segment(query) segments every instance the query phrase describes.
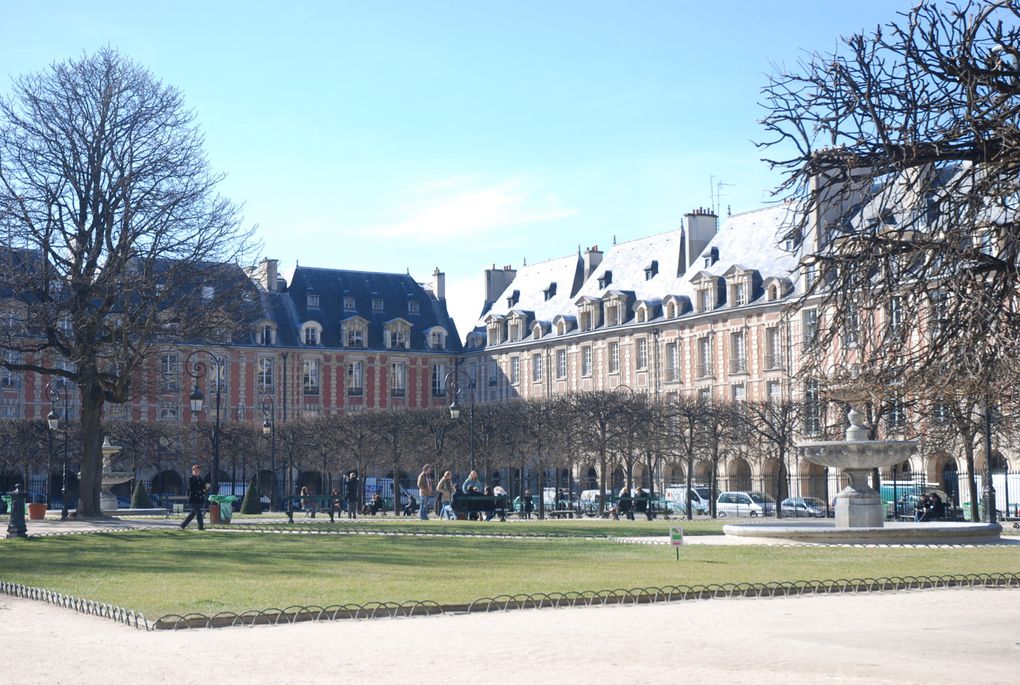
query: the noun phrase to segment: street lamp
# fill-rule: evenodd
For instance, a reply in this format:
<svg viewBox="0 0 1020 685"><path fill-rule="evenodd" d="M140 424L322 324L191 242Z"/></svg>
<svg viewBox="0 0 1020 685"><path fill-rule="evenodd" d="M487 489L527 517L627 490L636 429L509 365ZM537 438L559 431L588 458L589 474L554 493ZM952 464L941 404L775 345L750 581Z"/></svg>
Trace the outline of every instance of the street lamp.
<svg viewBox="0 0 1020 685"><path fill-rule="evenodd" d="M56 401L63 398L63 414L65 422L64 439L64 451L62 465L62 482L61 491L62 495L61 520L65 522L68 518L67 482L68 442L69 425L68 416L69 407L66 380L62 378L50 380L45 387L45 392L51 403L51 410L47 417L49 433L50 452L52 456L52 434L60 428L60 418L56 410ZM51 476L47 473L47 500L49 501L50 482Z"/></svg>
<svg viewBox="0 0 1020 685"><path fill-rule="evenodd" d="M202 353L212 360L216 370L215 382L216 386L216 393L215 418L213 440L213 453L212 472L210 478L210 488L211 494L219 494L219 447L222 365L222 359L205 349L196 349L189 354L185 361L185 370L188 376L196 380L189 398L192 413L199 413L203 410L204 396L199 386L198 379L206 375L207 366L203 361L196 361L192 364L192 358L197 354Z"/></svg>
<svg viewBox="0 0 1020 685"><path fill-rule="evenodd" d="M995 499L996 494L992 479L992 404L986 397L984 408L984 431L985 473L983 488L983 497L986 513L986 519L989 524L995 524L997 515Z"/></svg>
<svg viewBox="0 0 1020 685"><path fill-rule="evenodd" d="M262 400L261 407L264 418L262 426L262 431L263 435L270 439L271 447L271 471L272 477L270 499L270 509L275 512L277 508L276 489L276 480L277 476L276 469L275 426L275 405L272 396L267 396Z"/></svg>
<svg viewBox="0 0 1020 685"><path fill-rule="evenodd" d="M444 381L447 393L452 399L449 409L451 419L459 420L461 409L458 399L462 392L461 377L467 381L467 386L470 391L469 420L469 450L470 470L475 471L474 425L475 379L462 368L458 359L455 363L454 369L447 374Z"/></svg>

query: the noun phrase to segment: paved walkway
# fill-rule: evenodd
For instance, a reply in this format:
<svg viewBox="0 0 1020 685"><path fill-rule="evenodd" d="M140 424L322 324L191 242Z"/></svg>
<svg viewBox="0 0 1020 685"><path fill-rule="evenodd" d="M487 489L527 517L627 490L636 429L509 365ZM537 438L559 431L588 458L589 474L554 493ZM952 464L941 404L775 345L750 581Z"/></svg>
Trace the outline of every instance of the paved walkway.
<svg viewBox="0 0 1020 685"><path fill-rule="evenodd" d="M644 683L812 683L923 685L947 682L1016 683L1020 659L1020 589L954 589L846 596L821 596L769 599L724 599L645 606L519 611L502 614L349 621L267 627L148 633L36 602L0 596L0 683L98 683L113 677L123 682L174 683L205 679L261 684L363 682L375 685L443 682L556 684L565 685L620 681Z"/></svg>

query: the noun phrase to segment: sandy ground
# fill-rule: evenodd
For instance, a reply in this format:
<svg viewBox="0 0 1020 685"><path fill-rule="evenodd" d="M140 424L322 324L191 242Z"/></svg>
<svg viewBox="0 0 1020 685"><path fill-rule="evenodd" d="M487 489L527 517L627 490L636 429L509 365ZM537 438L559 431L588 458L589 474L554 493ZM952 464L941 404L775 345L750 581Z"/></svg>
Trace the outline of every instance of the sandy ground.
<svg viewBox="0 0 1020 685"><path fill-rule="evenodd" d="M847 596L758 599L725 599L644 606L519 611L500 614L348 621L284 626L148 633L37 602L0 596L0 683L199 682L222 675L237 683L328 683L506 682L545 683L651 682L858 683L943 683L976 679L983 683L1020 683L1020 589L953 589Z"/></svg>

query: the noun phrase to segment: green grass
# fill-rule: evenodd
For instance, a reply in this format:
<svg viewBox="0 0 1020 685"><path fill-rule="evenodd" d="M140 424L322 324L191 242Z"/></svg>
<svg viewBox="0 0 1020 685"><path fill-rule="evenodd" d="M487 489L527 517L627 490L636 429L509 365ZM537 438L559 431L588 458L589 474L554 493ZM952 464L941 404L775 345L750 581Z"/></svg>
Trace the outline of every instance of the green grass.
<svg viewBox="0 0 1020 685"><path fill-rule="evenodd" d="M514 519L503 522L444 521L434 517L426 523L415 518L381 517L361 517L355 520L338 519L332 524L320 514L314 520L295 514L295 525L306 525L319 527L361 530L365 529L407 532L451 533L476 533L500 535L542 536L546 535L563 536L627 537L667 536L671 526L681 526L687 535L721 534L723 526L730 521L701 518L691 521L674 519L668 520L613 520L597 518L573 519L520 520ZM290 524L280 521L279 516L272 520L257 516L239 516L235 514L233 526L251 523L269 526L285 527Z"/></svg>
<svg viewBox="0 0 1020 685"><path fill-rule="evenodd" d="M330 605L350 602L424 600L453 604L500 594L627 588L681 584L784 581L888 576L962 574L996 572L1020 573L1020 554L1012 548L856 548L850 547L686 546L678 564L670 547L655 545L630 545L590 539L526 540L491 538L265 535L163 530L77 536L6 540L0 543L0 578L142 611L151 617L169 613L236 611L296 605Z"/></svg>

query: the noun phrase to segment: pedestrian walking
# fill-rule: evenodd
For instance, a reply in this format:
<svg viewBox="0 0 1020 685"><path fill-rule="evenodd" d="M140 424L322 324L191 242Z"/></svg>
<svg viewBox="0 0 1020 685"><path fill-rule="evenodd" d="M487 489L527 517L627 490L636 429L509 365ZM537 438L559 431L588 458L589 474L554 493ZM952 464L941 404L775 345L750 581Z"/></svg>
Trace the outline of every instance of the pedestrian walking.
<svg viewBox="0 0 1020 685"><path fill-rule="evenodd" d="M419 490L420 501L419 510L419 516L421 520L429 520L428 515L434 505L434 501L436 484L431 464L424 464L422 470L418 477L417 485Z"/></svg>
<svg viewBox="0 0 1020 685"><path fill-rule="evenodd" d="M443 502L452 503L453 496L456 490L456 486L452 480L452 475L450 471L445 471L442 477L438 482L436 486L436 505L437 513L441 513Z"/></svg>
<svg viewBox="0 0 1020 685"><path fill-rule="evenodd" d="M194 464L191 470L192 474L189 480L188 496L188 500L191 511L179 527L184 530L193 519L197 519L198 530L204 530L204 522L203 511L209 486L205 481L201 475L201 469L198 464Z"/></svg>

